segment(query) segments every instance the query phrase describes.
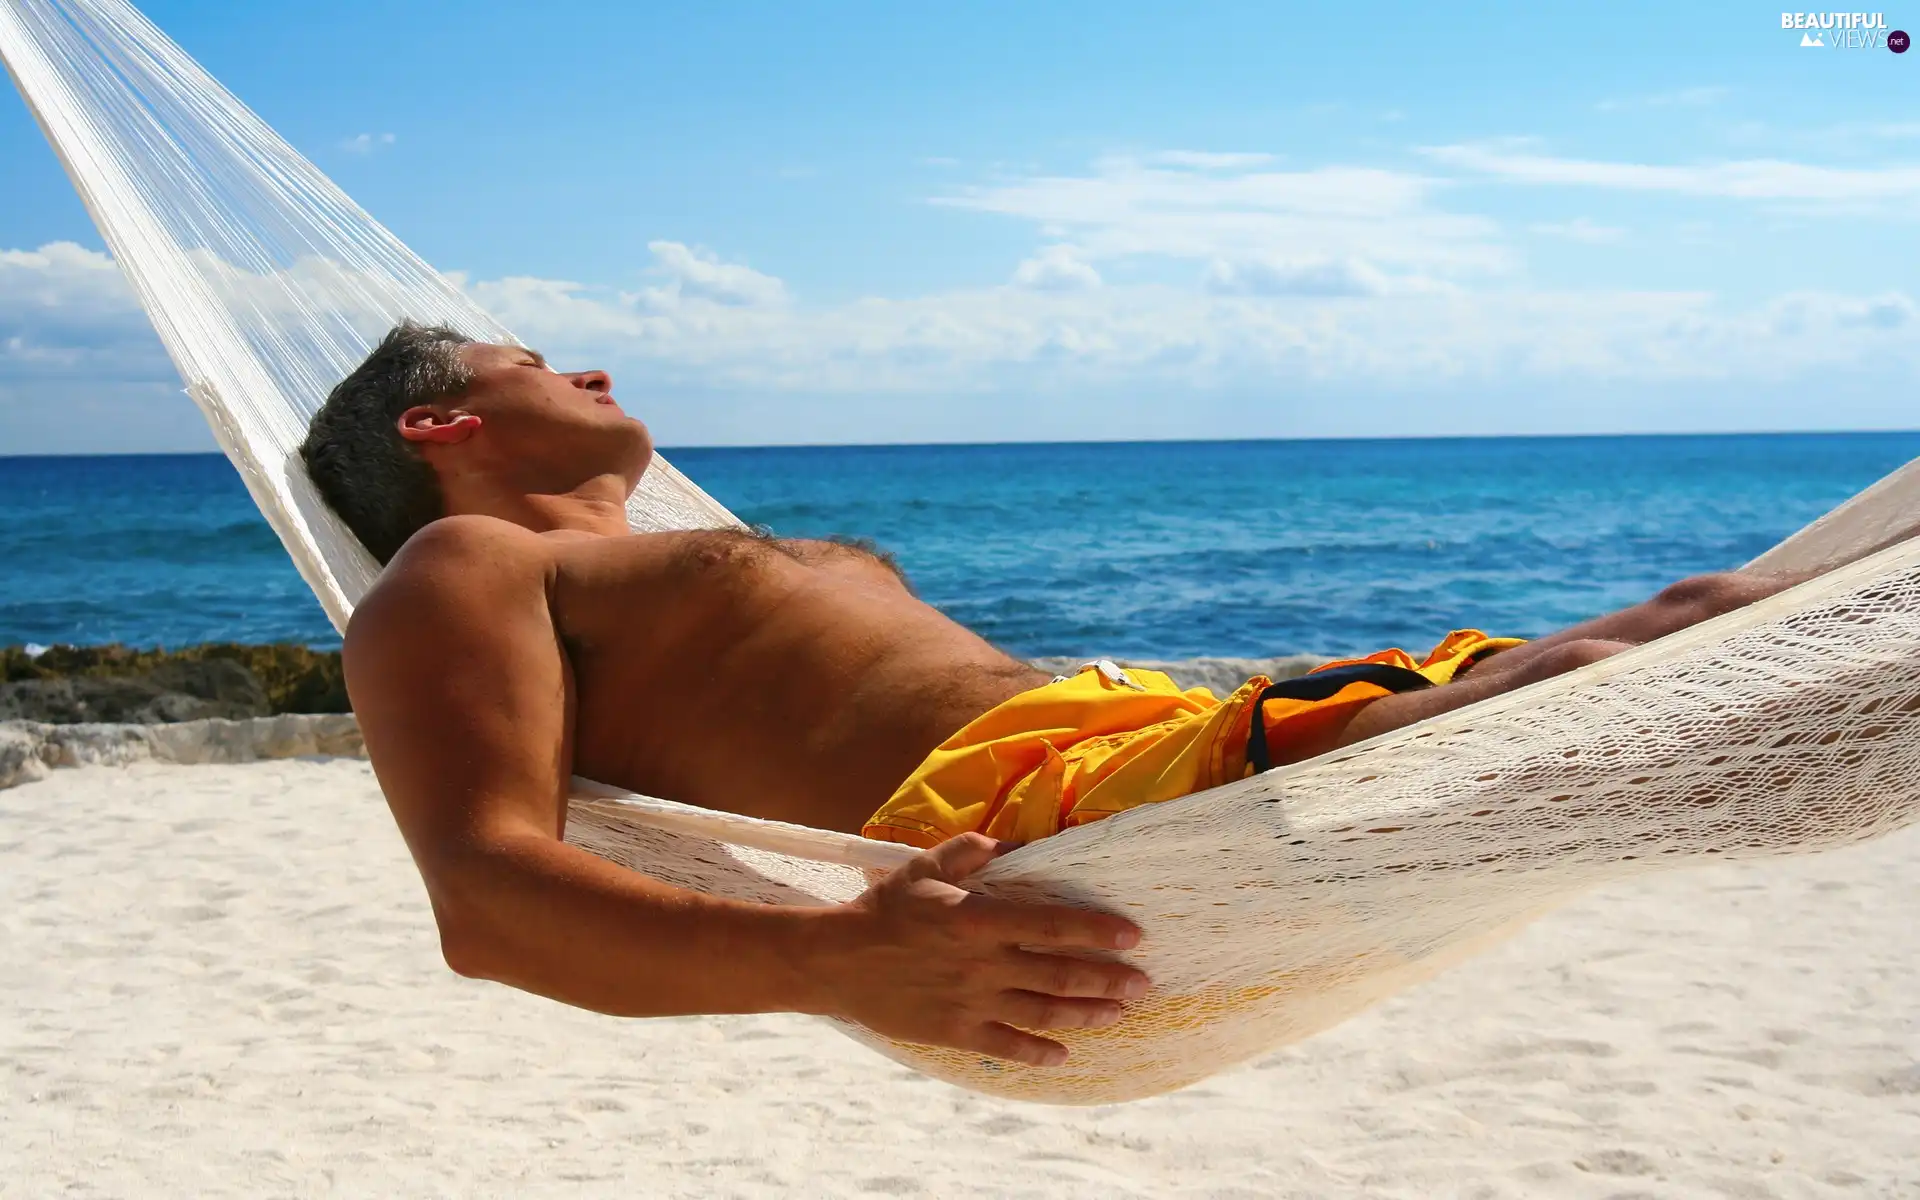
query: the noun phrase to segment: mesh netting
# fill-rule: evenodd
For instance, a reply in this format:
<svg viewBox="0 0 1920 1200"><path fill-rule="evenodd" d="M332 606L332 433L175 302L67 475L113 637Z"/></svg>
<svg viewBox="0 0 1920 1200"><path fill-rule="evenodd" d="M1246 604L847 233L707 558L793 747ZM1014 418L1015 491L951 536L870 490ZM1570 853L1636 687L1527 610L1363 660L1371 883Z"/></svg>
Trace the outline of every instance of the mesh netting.
<svg viewBox="0 0 1920 1200"><path fill-rule="evenodd" d="M1061 1068L1021 1068L853 1033L890 1056L967 1087L1036 1100L1091 1104L1161 1093L1337 1022L1476 951L1566 897L1602 882L1688 862L1810 851L1858 841L1913 822L1920 809L1920 545L1898 546L1754 606L1579 671L1278 772L1072 830L995 861L976 885L998 895L1092 905L1134 918L1148 937L1128 958L1152 974L1157 988L1114 1028L1066 1035L1074 1056ZM478 337L506 341L508 333L383 229L128 5L117 0L0 0L0 51L229 457L337 626L374 578L375 565L313 493L293 453L319 400L398 317L443 321ZM812 904L843 902L909 853L899 847L689 808L576 781L568 839L669 883L740 899ZM1764 557L1758 565L1798 570L1837 560L1912 524L1920 476L1910 467ZM657 458L628 510L636 530L733 524L723 508Z"/></svg>
<svg viewBox="0 0 1920 1200"><path fill-rule="evenodd" d="M403 317L448 324L477 339L512 342L512 335L380 225L126 2L9 0L0 6L0 52L215 435L337 627L370 584L378 567L314 493L294 457L306 425L334 383L362 360L380 334ZM735 524L731 515L663 461L656 461L628 510L637 529L661 529Z"/></svg>

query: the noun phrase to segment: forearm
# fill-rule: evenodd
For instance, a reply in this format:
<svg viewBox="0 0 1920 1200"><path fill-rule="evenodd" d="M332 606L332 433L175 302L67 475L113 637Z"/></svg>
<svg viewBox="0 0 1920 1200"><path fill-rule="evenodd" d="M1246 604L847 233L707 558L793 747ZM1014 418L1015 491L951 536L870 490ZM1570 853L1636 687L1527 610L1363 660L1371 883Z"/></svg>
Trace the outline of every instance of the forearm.
<svg viewBox="0 0 1920 1200"><path fill-rule="evenodd" d="M957 885L1004 849L978 834L964 835L911 859L853 902L825 907L758 905L719 900L660 884L549 837L525 834L488 840L484 849L421 857L451 964L465 974L489 978L579 1007L630 1017L790 1010L839 1017L886 1036L1038 1064L1062 1062L1066 1048L1031 1031L1099 1027L1119 1019L1121 1002L1145 994L1148 978L1128 965L1084 957L1085 951L1120 952L1136 944L1139 930L1120 918L1067 906L1013 904L968 892Z"/></svg>
<svg viewBox="0 0 1920 1200"><path fill-rule="evenodd" d="M1584 657L1561 653L1554 647L1545 647L1545 653L1531 653L1537 647L1528 645L1502 652L1457 681L1440 686L1386 696L1368 703L1335 737L1332 745L1318 748L1317 752L1349 745L1446 713L1584 665ZM1516 661L1500 670L1486 669L1511 654Z"/></svg>
<svg viewBox="0 0 1920 1200"><path fill-rule="evenodd" d="M461 974L493 980L577 1007L623 1016L829 1010L828 987L815 952L820 924L833 910L743 903L710 897L659 883L553 839L531 834L494 840L485 846L442 855L426 872L447 960Z"/></svg>

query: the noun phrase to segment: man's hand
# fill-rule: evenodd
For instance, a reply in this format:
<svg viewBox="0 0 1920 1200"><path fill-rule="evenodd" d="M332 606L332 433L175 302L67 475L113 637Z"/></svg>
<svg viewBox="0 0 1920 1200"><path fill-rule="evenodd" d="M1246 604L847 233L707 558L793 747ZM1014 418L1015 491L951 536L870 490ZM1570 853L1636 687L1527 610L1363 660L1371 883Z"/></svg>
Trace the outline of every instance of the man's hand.
<svg viewBox="0 0 1920 1200"><path fill-rule="evenodd" d="M1016 904L979 896L955 886L1010 847L971 832L914 857L854 902L834 910L825 923L830 929L818 967L827 990L824 1013L853 1020L881 1034L913 1042L957 1048L1034 1065L1058 1065L1068 1057L1062 1044L1022 1030L1094 1028L1119 1021L1122 1001L1144 996L1150 982L1142 972L1126 965L1071 956L1060 951L1129 949L1139 941L1139 930L1124 919L1067 906Z"/></svg>

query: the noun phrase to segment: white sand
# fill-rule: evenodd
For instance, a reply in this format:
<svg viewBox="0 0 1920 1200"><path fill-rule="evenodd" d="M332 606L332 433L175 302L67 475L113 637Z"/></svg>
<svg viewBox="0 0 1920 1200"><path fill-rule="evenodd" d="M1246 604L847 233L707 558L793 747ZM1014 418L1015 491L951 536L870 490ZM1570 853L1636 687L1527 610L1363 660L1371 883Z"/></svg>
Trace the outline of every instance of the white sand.
<svg viewBox="0 0 1920 1200"><path fill-rule="evenodd" d="M363 762L340 761L74 769L0 795L0 1196L520 1195L851 1196L1920 1196L1920 834L1818 859L1683 873L1598 894L1541 922L1512 944L1320 1038L1172 1097L1109 1109L1046 1109L975 1097L910 1074L817 1024L793 1016L622 1023L457 978L441 969L421 890Z"/></svg>

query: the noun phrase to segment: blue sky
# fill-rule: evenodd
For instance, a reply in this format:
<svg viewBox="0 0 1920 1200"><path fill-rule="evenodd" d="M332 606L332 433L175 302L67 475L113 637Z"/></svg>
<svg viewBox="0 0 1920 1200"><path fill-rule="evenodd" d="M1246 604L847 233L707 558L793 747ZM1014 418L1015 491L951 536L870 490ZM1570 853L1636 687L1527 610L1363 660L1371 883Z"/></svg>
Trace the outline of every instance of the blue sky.
<svg viewBox="0 0 1920 1200"><path fill-rule="evenodd" d="M1913 427L1920 344L1920 53L1801 46L1776 7L1617 5L1579 15L1538 6L718 5L362 3L239 5L152 0L147 13L369 210L562 365L604 365L665 444ZM22 105L0 105L0 453L204 449L212 443L98 258L100 242ZM1920 30L1920 6L1887 24Z"/></svg>

